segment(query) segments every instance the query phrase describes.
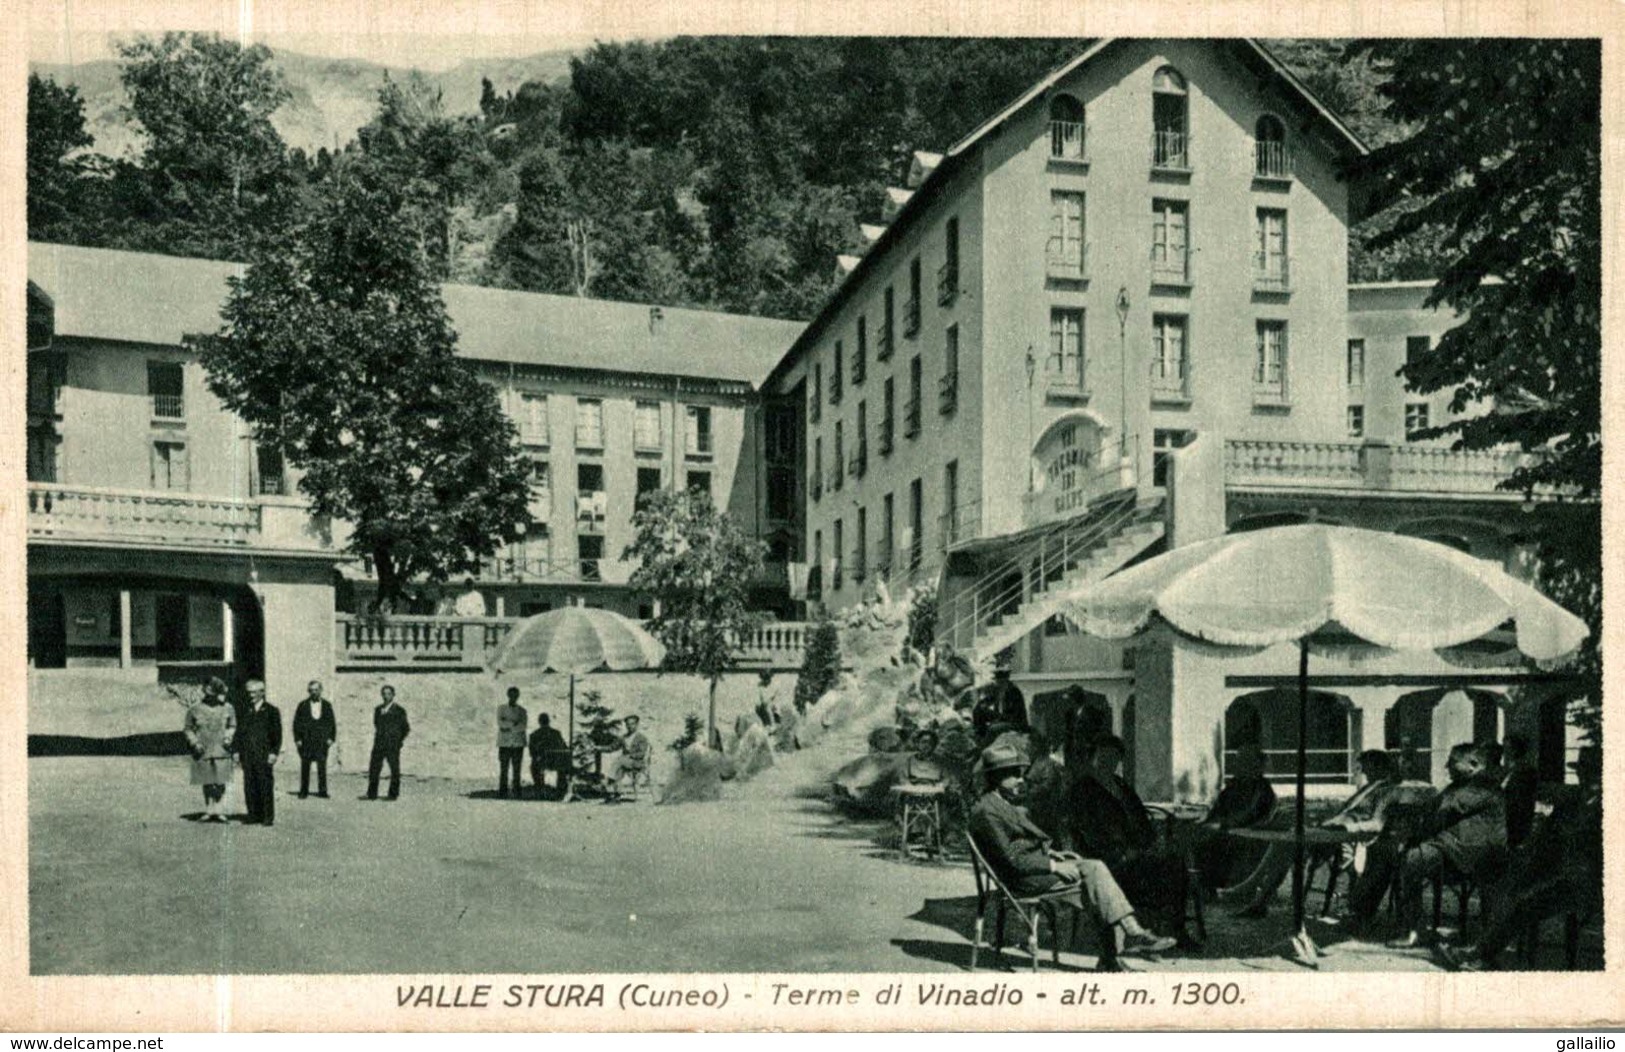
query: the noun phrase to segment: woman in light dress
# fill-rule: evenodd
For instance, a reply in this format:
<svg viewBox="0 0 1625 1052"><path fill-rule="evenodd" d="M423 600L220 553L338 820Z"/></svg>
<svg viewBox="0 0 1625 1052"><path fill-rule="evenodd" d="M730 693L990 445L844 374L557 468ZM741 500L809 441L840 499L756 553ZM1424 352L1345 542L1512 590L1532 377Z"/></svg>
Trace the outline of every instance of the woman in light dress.
<svg viewBox="0 0 1625 1052"><path fill-rule="evenodd" d="M230 748L236 732L235 709L227 702L225 684L219 677L212 677L206 684L202 700L187 710L184 732L192 753L191 784L202 786L205 804L205 810L201 820L207 822L227 822L222 803L226 785L231 781L233 762Z"/></svg>

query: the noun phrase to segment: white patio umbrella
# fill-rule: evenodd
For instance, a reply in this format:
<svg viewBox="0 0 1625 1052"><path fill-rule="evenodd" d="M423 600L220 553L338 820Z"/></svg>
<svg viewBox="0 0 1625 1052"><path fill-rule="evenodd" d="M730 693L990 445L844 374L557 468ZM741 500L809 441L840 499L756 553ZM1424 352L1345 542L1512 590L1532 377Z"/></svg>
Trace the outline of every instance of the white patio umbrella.
<svg viewBox="0 0 1625 1052"><path fill-rule="evenodd" d="M1186 636L1223 647L1257 649L1295 640L1299 645L1299 717L1296 776L1294 913L1299 959L1315 953L1304 924L1304 821L1309 652L1316 636L1398 651L1439 650L1478 640L1511 622L1518 652L1541 663L1554 662L1572 653L1589 633L1584 622L1497 565L1435 542L1385 532L1326 525L1293 525L1228 535L1178 548L1062 598L1059 610L1086 632L1106 639L1128 639L1158 618Z"/></svg>
<svg viewBox="0 0 1625 1052"><path fill-rule="evenodd" d="M637 623L617 613L603 609L569 606L530 617L516 625L486 663L493 675L522 670L551 671L570 675L568 729L568 741L573 749L575 684L577 676L603 669L619 671L659 667L666 653L662 644Z"/></svg>

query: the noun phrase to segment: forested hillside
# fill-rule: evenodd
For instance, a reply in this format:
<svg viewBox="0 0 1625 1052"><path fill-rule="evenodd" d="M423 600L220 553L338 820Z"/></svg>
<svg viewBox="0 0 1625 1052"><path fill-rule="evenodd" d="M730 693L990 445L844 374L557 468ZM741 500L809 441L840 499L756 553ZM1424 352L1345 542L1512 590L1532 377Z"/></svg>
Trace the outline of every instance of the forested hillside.
<svg viewBox="0 0 1625 1052"><path fill-rule="evenodd" d="M175 34L126 44L118 73L126 105L108 112L106 83L94 88L95 113L83 114L83 93L48 76L30 80L30 237L179 254L240 258L303 212L300 203L348 153L386 157L420 202L427 246L448 280L797 318L811 317L832 287L835 255L858 244L858 223L878 219L885 187L900 182L913 149L944 149L1088 42L1075 39L692 38L599 45L570 60L568 76L515 81L512 60L495 60L476 106L457 78L434 80L345 65L341 76L303 56L290 60L218 39ZM1379 66L1335 41L1276 41L1271 47L1373 144L1396 136L1381 110ZM1360 276L1420 276L1429 262L1393 248L1379 261L1355 254ZM315 144L309 130L355 124L364 93L371 115L337 152ZM464 64L460 79L471 80L478 64Z"/></svg>

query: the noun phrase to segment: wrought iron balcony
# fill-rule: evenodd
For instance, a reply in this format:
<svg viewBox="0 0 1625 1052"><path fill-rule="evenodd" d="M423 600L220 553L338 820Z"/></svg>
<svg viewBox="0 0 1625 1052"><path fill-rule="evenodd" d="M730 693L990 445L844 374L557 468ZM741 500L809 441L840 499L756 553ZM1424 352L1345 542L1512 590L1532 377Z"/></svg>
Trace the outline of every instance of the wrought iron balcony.
<svg viewBox="0 0 1625 1052"><path fill-rule="evenodd" d="M939 411L945 415L954 412L957 407L958 389L958 373L949 373L939 378Z"/></svg>
<svg viewBox="0 0 1625 1052"><path fill-rule="evenodd" d="M1049 124L1051 145L1050 146L1050 157L1057 160L1080 162L1086 160L1086 145L1085 126L1084 122L1057 121L1051 120Z"/></svg>

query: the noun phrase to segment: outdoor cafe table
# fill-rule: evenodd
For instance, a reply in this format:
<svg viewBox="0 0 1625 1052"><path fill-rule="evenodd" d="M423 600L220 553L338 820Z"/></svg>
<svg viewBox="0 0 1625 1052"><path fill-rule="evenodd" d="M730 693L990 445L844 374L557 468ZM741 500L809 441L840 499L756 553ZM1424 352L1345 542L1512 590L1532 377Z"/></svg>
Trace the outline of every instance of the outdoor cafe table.
<svg viewBox="0 0 1625 1052"><path fill-rule="evenodd" d="M1303 829L1303 842L1306 847L1331 846L1356 842L1364 835L1341 829L1316 826ZM1227 834L1240 839L1270 843L1294 844L1296 831L1290 829L1247 828L1226 829ZM1294 960L1309 967L1315 967L1317 958L1325 955L1325 951L1312 941L1299 935L1292 938L1290 951Z"/></svg>

